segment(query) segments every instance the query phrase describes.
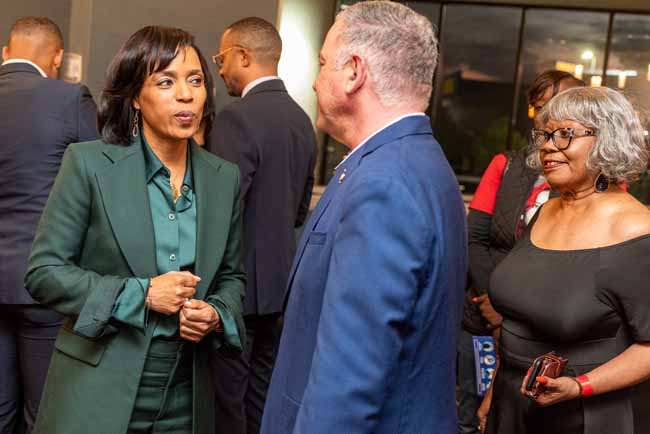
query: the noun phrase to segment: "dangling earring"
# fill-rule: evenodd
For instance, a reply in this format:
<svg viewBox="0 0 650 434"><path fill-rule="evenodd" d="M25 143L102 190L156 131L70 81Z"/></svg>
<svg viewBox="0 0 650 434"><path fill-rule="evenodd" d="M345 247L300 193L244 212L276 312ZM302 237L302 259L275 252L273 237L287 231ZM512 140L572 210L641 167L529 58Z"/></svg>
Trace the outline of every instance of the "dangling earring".
<svg viewBox="0 0 650 434"><path fill-rule="evenodd" d="M139 133L139 111L140 110L136 109L133 124L132 133L133 137L137 137Z"/></svg>
<svg viewBox="0 0 650 434"><path fill-rule="evenodd" d="M609 186L610 182L609 178L601 172L596 179L594 184L596 192L601 193L607 190Z"/></svg>

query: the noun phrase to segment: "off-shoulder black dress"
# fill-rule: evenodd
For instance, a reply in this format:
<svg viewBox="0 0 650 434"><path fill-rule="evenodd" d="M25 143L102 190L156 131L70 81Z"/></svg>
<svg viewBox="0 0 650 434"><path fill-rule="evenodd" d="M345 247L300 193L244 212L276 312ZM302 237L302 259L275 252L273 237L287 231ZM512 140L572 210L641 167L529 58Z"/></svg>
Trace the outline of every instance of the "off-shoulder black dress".
<svg viewBox="0 0 650 434"><path fill-rule="evenodd" d="M494 434L634 434L634 417L630 388L581 399L576 399L541 408L519 392L522 380L533 359L552 350L570 360L565 375L575 376L583 374L615 357L633 343L650 341L650 234L613 245L600 248L567 251L549 250L535 246L529 237L534 220L525 235L492 274L489 294L493 305L503 316L501 344L501 362L494 384L492 403L485 432Z"/></svg>

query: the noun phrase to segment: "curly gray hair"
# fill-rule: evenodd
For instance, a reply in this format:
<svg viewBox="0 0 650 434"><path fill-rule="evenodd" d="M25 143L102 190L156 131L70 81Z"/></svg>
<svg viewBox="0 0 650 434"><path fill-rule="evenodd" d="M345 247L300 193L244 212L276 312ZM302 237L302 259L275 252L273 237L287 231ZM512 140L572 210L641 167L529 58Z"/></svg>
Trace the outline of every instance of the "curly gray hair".
<svg viewBox="0 0 650 434"><path fill-rule="evenodd" d="M417 101L425 110L428 105L432 89L433 75L436 66L438 53L436 37L431 22L425 17L398 3L387 1L367 1L354 4L338 14L336 21L342 25L338 38L340 44L336 59L336 66L339 70L348 62L352 54L358 54L367 61L370 80L382 104L392 106Z"/></svg>
<svg viewBox="0 0 650 434"><path fill-rule="evenodd" d="M616 183L629 182L634 181L647 170L650 156L643 129L639 117L629 101L620 92L604 87L579 87L565 90L553 98L543 109L540 115L542 123L546 125L549 121L574 121L586 127L597 131L596 141L589 153L586 164L588 170L605 175ZM540 169L539 147L532 144L527 163L533 168Z"/></svg>

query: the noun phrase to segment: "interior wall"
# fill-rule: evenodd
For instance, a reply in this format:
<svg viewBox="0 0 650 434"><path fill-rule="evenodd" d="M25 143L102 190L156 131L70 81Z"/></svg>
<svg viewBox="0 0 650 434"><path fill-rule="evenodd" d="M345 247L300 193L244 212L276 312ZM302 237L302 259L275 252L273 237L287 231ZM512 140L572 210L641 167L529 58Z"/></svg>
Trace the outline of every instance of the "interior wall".
<svg viewBox="0 0 650 434"><path fill-rule="evenodd" d="M3 47L7 43L10 27L19 18L27 16L44 16L49 18L57 24L60 28L64 37L64 43L67 48L70 41L68 37L70 22L71 0L20 0L16 1L6 0L0 0L0 31L0 37Z"/></svg>
<svg viewBox="0 0 650 434"><path fill-rule="evenodd" d="M283 52L279 67L279 74L287 83L288 91L304 109L315 124L317 114L317 110L315 94L312 88L312 84L319 70L319 64L318 60L319 52L326 34L333 21L335 4L330 0L280 0L278 22L278 26L283 42Z"/></svg>
<svg viewBox="0 0 650 434"><path fill-rule="evenodd" d="M319 71L319 53L326 34L334 19L335 1L331 0L279 0L278 28L283 41L283 51L279 67L279 74L286 84L289 93L306 112L315 126L318 111L316 95L312 88L312 84ZM319 151L317 155L319 159L325 154L320 151L324 142L324 136L323 132L317 132ZM320 161L316 161L316 179L320 179Z"/></svg>
<svg viewBox="0 0 650 434"><path fill-rule="evenodd" d="M88 85L96 101L103 87L107 67L121 45L137 30L147 25L161 25L179 27L192 33L195 37L198 46L208 60L217 50L220 36L227 26L238 19L248 16L258 16L273 22L277 19L278 0L195 0L183 3L176 0L110 0L76 0L72 12L71 34L75 36L75 48L83 57L84 71L82 81ZM216 104L219 111L230 99L214 66L210 60L211 70L216 86Z"/></svg>

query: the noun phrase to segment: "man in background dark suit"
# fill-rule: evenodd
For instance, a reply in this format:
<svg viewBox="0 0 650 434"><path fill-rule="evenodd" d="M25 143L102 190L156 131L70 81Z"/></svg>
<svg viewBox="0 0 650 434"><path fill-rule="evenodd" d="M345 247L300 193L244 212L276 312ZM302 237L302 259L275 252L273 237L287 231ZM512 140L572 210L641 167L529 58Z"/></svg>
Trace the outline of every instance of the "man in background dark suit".
<svg viewBox="0 0 650 434"><path fill-rule="evenodd" d="M58 26L47 18L25 17L15 22L11 29L8 44L2 50L3 63L0 69L0 433L16 433L24 423L27 434L32 430L56 335L61 321L59 315L36 304L24 288L23 279L35 230L50 189L58 170L62 156L68 144L97 138L96 107L87 88L56 80L63 53L63 39Z"/></svg>
<svg viewBox="0 0 650 434"><path fill-rule="evenodd" d="M279 332L278 320L282 309L288 275L295 251L294 228L302 225L308 211L312 188L316 149L314 130L307 115L288 94L282 81L276 75L282 47L281 39L276 29L263 19L251 17L241 20L231 25L222 36L218 54L213 57L230 95L243 98L228 105L217 117L206 147L220 156L238 164L241 172L241 188L244 205L244 233L245 263L248 279L245 303L245 320L247 331L247 345L242 357L234 361L214 357L217 394L216 434L257 434L275 358Z"/></svg>

